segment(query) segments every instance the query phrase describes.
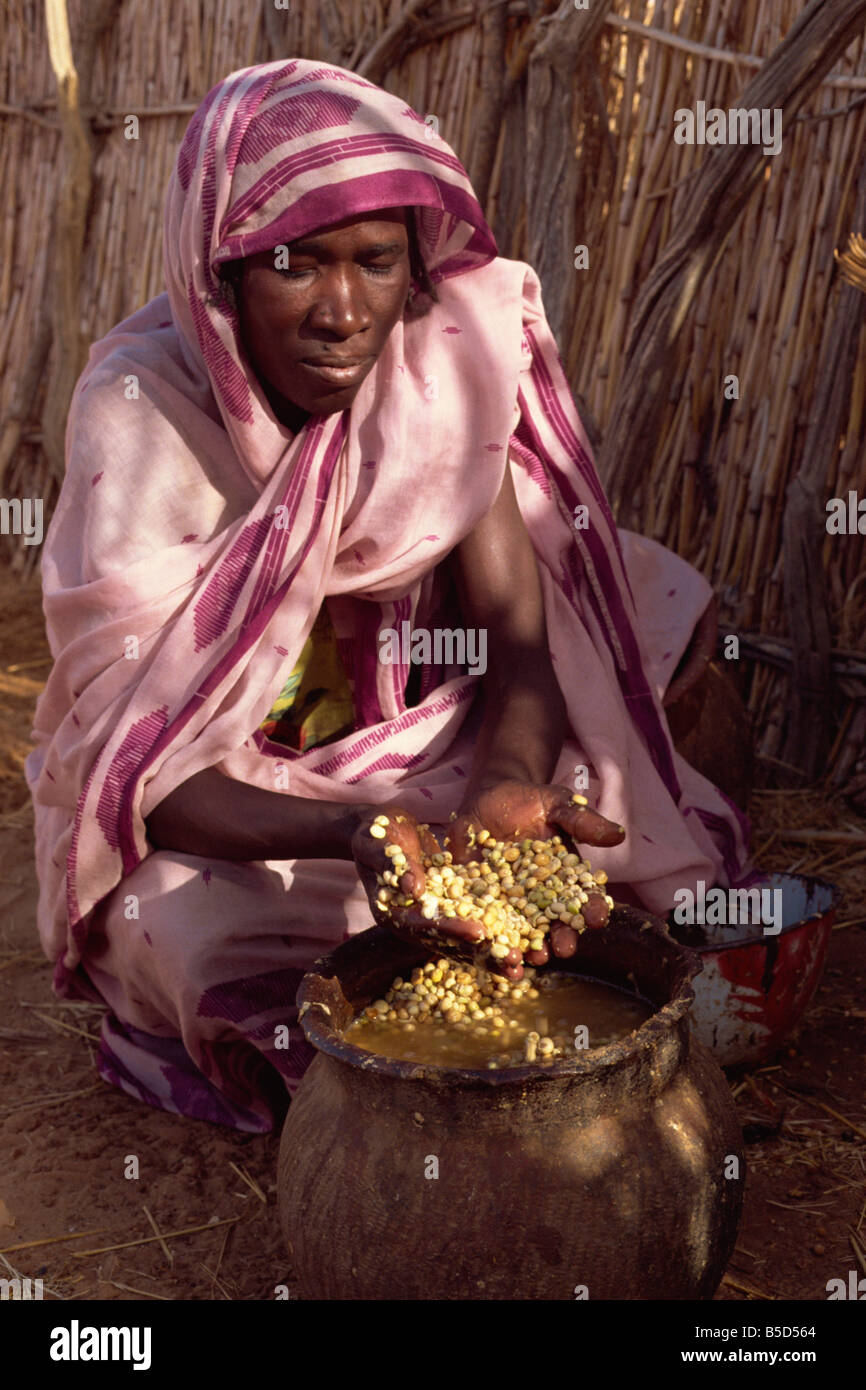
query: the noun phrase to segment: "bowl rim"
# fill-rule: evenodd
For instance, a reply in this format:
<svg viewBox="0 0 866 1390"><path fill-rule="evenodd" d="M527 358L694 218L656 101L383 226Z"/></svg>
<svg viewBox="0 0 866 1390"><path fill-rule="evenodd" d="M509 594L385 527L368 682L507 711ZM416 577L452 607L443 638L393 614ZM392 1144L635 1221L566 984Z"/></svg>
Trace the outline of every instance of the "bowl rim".
<svg viewBox="0 0 866 1390"><path fill-rule="evenodd" d="M824 923L831 928L840 903L844 895L840 886L814 875L805 875L775 870L766 872L765 878L794 880L829 889L832 895L829 906L815 911L780 929L778 933L756 935L727 942L720 941L703 945L690 943L688 948L701 958L735 950L751 949L757 946L769 947L772 942L778 942L782 937L803 929Z"/></svg>

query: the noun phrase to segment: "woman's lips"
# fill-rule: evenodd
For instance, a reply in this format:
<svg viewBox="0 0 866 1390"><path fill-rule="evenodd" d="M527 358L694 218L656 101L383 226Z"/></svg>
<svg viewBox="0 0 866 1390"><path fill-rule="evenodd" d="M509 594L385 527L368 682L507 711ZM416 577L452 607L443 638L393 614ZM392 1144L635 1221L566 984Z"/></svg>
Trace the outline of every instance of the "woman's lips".
<svg viewBox="0 0 866 1390"><path fill-rule="evenodd" d="M350 385L361 378L367 370L371 358L367 357L343 366L339 366L315 363L311 361L302 361L300 365L328 383L344 386Z"/></svg>

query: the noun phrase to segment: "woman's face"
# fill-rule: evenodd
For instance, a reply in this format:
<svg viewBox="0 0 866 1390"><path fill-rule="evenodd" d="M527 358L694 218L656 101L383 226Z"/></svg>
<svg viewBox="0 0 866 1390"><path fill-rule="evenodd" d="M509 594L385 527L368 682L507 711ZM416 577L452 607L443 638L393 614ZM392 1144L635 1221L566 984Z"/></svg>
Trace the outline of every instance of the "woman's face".
<svg viewBox="0 0 866 1390"><path fill-rule="evenodd" d="M403 313L411 278L405 209L393 208L347 218L288 245L288 268L275 269L276 248L244 259L237 294L242 342L278 419L297 432L309 414L328 415L348 408Z"/></svg>

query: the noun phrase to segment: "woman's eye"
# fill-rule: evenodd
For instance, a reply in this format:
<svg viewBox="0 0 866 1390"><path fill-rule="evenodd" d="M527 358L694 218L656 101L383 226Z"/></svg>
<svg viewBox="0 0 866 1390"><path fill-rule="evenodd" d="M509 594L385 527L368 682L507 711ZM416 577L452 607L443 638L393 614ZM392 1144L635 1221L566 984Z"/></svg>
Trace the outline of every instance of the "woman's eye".
<svg viewBox="0 0 866 1390"><path fill-rule="evenodd" d="M361 267L370 272L375 276L388 276L395 268L396 263L386 266L378 266L372 265ZM313 273L313 267L302 269L280 269L279 273L285 277L290 278L294 278Z"/></svg>

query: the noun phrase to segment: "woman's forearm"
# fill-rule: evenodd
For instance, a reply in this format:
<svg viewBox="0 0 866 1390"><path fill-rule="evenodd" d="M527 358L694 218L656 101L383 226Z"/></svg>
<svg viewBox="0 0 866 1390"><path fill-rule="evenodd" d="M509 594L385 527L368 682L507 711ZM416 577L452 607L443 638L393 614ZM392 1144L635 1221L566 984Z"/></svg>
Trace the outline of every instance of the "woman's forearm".
<svg viewBox="0 0 866 1390"><path fill-rule="evenodd" d="M547 784L554 772L567 731L567 709L559 686L552 672L540 672L531 680L485 689L485 717L460 811L466 809L478 793L502 781L515 780L540 785Z"/></svg>
<svg viewBox="0 0 866 1390"><path fill-rule="evenodd" d="M155 848L240 861L272 859L319 858L351 859L350 841L357 824L369 807L297 797L248 785L209 768L192 776L168 795L146 818L147 835Z"/></svg>

